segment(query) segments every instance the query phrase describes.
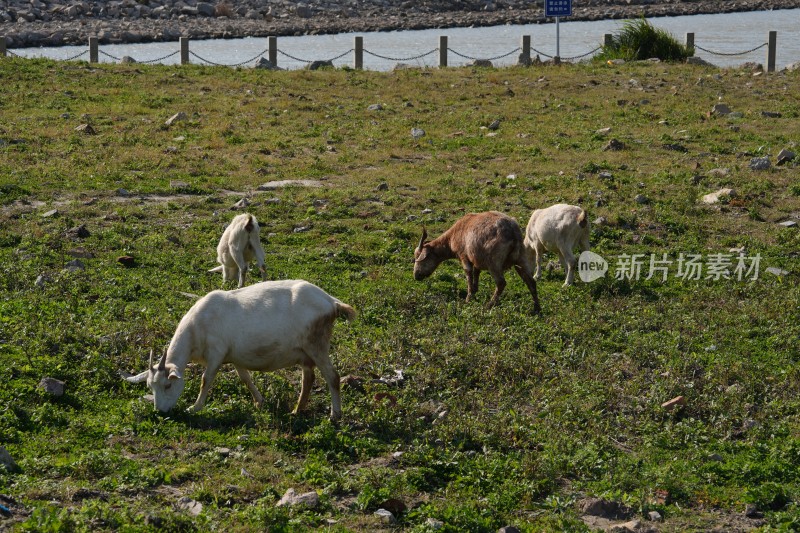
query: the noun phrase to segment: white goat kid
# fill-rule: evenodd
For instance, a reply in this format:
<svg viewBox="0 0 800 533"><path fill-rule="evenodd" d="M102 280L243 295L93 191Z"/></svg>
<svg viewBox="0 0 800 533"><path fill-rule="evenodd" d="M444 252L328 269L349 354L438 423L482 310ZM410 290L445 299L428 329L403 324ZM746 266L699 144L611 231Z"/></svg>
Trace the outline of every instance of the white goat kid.
<svg viewBox="0 0 800 533"><path fill-rule="evenodd" d="M534 210L527 225L524 242L529 258L535 261L536 266L534 279L539 280L541 276L541 266L543 255L547 251L558 253L560 263L566 272L565 287L573 284L576 259L572 252L577 245L582 252L590 249L590 226L587 212L580 207L566 204L557 204L547 208Z"/></svg>
<svg viewBox="0 0 800 533"><path fill-rule="evenodd" d="M340 317L352 320L356 314L352 307L329 295L319 287L300 279L263 282L233 291L212 291L193 305L181 320L164 355L155 367L151 350L149 368L137 375L124 378L132 384L146 381L153 394L155 408L165 413L174 407L185 385L184 372L188 363L192 361L205 365L199 397L189 411L199 411L204 405L217 372L224 363L232 363L260 408L265 400L252 381L249 371L273 371L297 365L302 367L301 391L294 414L306 407L314 380L314 367L319 368L331 393L331 419L341 418L340 379L329 358L330 340L335 320Z"/></svg>
<svg viewBox="0 0 800 533"><path fill-rule="evenodd" d="M224 231L217 248L217 261L221 264L208 272L223 272L223 286L229 280L233 280L238 274L238 288L243 288L248 265L255 258L261 273L262 280L266 280L265 253L260 240L260 229L255 216L248 214L240 214L234 218Z"/></svg>

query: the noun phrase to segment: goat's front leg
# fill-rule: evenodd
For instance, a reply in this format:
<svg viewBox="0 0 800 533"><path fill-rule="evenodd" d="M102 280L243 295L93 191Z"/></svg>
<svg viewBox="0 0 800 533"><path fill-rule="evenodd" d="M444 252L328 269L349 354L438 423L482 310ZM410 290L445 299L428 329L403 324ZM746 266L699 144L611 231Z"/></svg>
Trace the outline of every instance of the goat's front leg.
<svg viewBox="0 0 800 533"><path fill-rule="evenodd" d="M292 413L296 414L300 411L304 410L307 406L311 390L313 386L315 378L314 371L314 366L302 365L302 378L300 395L296 406Z"/></svg>
<svg viewBox="0 0 800 533"><path fill-rule="evenodd" d="M203 408L207 400L208 395L219 367L207 367L202 376L200 393L194 405L187 410L190 412L197 412Z"/></svg>
<svg viewBox="0 0 800 533"><path fill-rule="evenodd" d="M540 314L541 309L538 297L537 286L536 280L531 276L530 267L515 265L516 271L523 280L532 296L534 303L534 314Z"/></svg>
<svg viewBox="0 0 800 533"><path fill-rule="evenodd" d="M251 376L248 370L239 366L235 366L237 373L240 378L245 384L251 393L256 404L260 409L264 403L264 399L260 392L253 381Z"/></svg>
<svg viewBox="0 0 800 533"><path fill-rule="evenodd" d="M490 309L499 303L500 297L504 290L506 286L506 281L502 271L498 272L490 272L496 284L496 289L492 297L487 305L487 309Z"/></svg>

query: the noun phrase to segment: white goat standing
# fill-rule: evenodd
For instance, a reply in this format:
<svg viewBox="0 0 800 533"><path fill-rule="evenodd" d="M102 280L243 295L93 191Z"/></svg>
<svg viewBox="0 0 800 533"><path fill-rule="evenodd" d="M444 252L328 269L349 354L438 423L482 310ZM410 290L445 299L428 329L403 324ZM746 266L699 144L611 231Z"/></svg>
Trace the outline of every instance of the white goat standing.
<svg viewBox="0 0 800 533"><path fill-rule="evenodd" d="M224 231L217 248L217 261L221 264L208 272L223 272L223 286L229 280L234 279L238 273L238 288L243 288L245 278L249 263L255 258L261 273L262 280L266 280L265 253L260 240L260 229L255 216L248 214L240 214L234 218Z"/></svg>
<svg viewBox="0 0 800 533"><path fill-rule="evenodd" d="M557 204L547 208L535 210L531 216L526 229L524 243L529 257L535 260L536 267L534 279L539 280L541 276L541 262L545 251L558 253L560 263L566 272L565 287L573 284L576 259L572 252L576 245L580 247L581 252L589 250L590 225L587 212L580 207L566 204Z"/></svg>
<svg viewBox="0 0 800 533"><path fill-rule="evenodd" d="M303 280L266 281L233 291L212 291L195 303L181 320L167 349L157 365L153 365L153 353L151 349L149 368L137 375L124 377L130 383L146 382L153 393L155 408L165 413L174 407L185 385L184 372L190 360L205 365L199 397L189 411L198 411L203 407L218 370L225 363L232 363L241 379L249 389L257 405L261 408L264 399L252 381L249 371L273 371L297 365L302 366L302 382L300 395L294 413L306 407L314 380L314 367L319 368L330 390L332 403L331 419L341 418L340 379L329 358L330 340L335 319L342 317L352 321L356 314L352 307L327 294L323 289Z"/></svg>

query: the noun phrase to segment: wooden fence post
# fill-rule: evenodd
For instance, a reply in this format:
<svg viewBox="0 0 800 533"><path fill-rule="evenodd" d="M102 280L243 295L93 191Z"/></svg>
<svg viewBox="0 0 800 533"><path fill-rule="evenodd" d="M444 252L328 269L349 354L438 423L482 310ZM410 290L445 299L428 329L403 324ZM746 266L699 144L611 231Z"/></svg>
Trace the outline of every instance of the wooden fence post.
<svg viewBox="0 0 800 533"><path fill-rule="evenodd" d="M189 37L180 37L179 39L180 57L180 61L181 65L185 65L190 63L189 52Z"/></svg>
<svg viewBox="0 0 800 533"><path fill-rule="evenodd" d="M604 34L603 47L608 47L612 45L613 43L613 36L614 35L606 33L608 34Z"/></svg>
<svg viewBox="0 0 800 533"><path fill-rule="evenodd" d="M0 36L0 57L6 57L7 53L7 44L6 37L4 36Z"/></svg>
<svg viewBox="0 0 800 533"><path fill-rule="evenodd" d="M448 36L440 36L439 41L439 67L447 67L448 43Z"/></svg>
<svg viewBox="0 0 800 533"><path fill-rule="evenodd" d="M89 37L89 63L99 63L98 46L98 37Z"/></svg>
<svg viewBox="0 0 800 533"><path fill-rule="evenodd" d="M359 70L363 68L363 36L354 36L354 68Z"/></svg>
<svg viewBox="0 0 800 533"><path fill-rule="evenodd" d="M776 49L777 31L770 31L768 36L767 67L767 72L774 72L776 63Z"/></svg>
<svg viewBox="0 0 800 533"><path fill-rule="evenodd" d="M686 33L686 39L685 44L687 49L690 50L694 50L695 33Z"/></svg>
<svg viewBox="0 0 800 533"><path fill-rule="evenodd" d="M277 68L277 36L268 36L268 59L272 66Z"/></svg>
<svg viewBox="0 0 800 533"><path fill-rule="evenodd" d="M523 35L521 39L521 48L522 50L519 59L519 64L527 66L531 64L531 35Z"/></svg>

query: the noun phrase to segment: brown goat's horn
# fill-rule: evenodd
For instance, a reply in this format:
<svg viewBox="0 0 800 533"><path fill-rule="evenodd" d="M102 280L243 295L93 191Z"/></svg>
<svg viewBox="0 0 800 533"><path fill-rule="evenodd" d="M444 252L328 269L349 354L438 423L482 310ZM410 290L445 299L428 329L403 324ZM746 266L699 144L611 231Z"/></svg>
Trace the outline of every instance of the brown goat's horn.
<svg viewBox="0 0 800 533"><path fill-rule="evenodd" d="M149 358L149 362L148 369L152 369L153 365L153 349L150 350Z"/></svg>
<svg viewBox="0 0 800 533"><path fill-rule="evenodd" d="M422 236L419 243L418 248L421 249L424 244L426 239L427 239L427 232L425 227L423 225L423 231Z"/></svg>
<svg viewBox="0 0 800 533"><path fill-rule="evenodd" d="M164 353L159 362L158 369L158 371L162 371L166 372L166 361L167 353L166 348L164 352Z"/></svg>

